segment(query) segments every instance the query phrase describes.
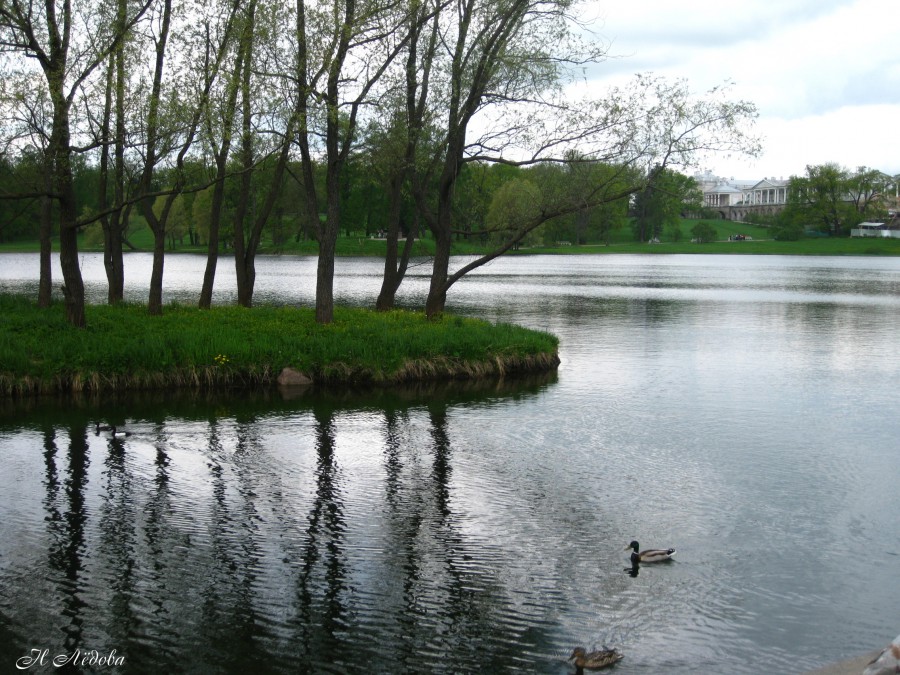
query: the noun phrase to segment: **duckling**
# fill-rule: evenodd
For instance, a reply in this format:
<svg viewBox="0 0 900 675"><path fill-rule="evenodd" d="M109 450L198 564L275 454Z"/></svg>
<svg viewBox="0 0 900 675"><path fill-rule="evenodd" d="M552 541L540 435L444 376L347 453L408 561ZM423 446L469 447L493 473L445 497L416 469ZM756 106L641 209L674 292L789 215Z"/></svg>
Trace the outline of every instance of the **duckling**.
<svg viewBox="0 0 900 675"><path fill-rule="evenodd" d="M658 562L667 560L674 556L676 552L675 548L663 549L649 549L639 552L639 543L633 540L629 545L625 547L625 550L632 549L631 558L632 565L643 562L643 563Z"/></svg>
<svg viewBox="0 0 900 675"><path fill-rule="evenodd" d="M593 670L597 670L611 666L624 657L616 649L604 648L604 649L587 653L583 647L576 647L569 658L569 660L573 660L576 667L576 673L582 673L584 669Z"/></svg>

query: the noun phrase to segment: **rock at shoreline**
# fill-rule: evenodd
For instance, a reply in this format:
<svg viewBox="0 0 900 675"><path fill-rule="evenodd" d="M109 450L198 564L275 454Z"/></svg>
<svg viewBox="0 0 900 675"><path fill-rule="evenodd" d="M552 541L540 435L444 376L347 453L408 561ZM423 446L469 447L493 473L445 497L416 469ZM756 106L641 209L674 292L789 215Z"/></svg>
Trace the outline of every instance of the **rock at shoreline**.
<svg viewBox="0 0 900 675"><path fill-rule="evenodd" d="M283 386L307 386L312 384L312 379L303 373L295 369L289 367L285 367L278 376L277 381L278 385Z"/></svg>

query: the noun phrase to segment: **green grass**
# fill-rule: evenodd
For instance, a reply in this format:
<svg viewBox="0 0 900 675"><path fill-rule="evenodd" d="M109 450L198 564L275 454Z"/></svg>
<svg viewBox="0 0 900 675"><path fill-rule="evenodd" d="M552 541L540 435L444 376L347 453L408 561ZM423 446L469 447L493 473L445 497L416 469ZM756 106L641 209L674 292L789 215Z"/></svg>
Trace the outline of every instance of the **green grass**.
<svg viewBox="0 0 900 675"><path fill-rule="evenodd" d="M718 219L703 220L716 228L718 241L702 244L690 243L690 229L700 221L684 219L681 226L683 239L675 243L664 237L660 244L639 243L634 240L630 228L620 228L612 233L609 244L593 242L581 245L524 247L510 254L652 253L657 254L730 254L809 255L833 256L838 255L900 255L900 239L889 239L833 237L812 237L793 242L781 242L771 239L771 232L764 227ZM385 241L368 238L363 232L347 233L343 230L337 240L336 252L337 256L384 256L386 251ZM292 240L280 247L274 247L269 240L263 240L259 253L267 254L318 255L318 243L311 240L296 242ZM152 236L142 219L135 218L129 240L140 251L151 251L153 245ZM456 240L453 245L453 253L457 255L476 255L488 252L491 247L476 241ZM0 252L37 252L38 241L0 243ZM414 256L431 256L434 252L434 243L428 234L415 242ZM190 246L184 243L169 253L206 253L206 246ZM751 241L727 241L730 235L743 234L752 237ZM102 249L86 246L81 242L80 251L98 251Z"/></svg>
<svg viewBox="0 0 900 675"><path fill-rule="evenodd" d="M717 241L699 244L690 242L690 230L699 220L682 220L683 240L676 242L664 239L659 244L640 243L633 240L630 230L621 229L613 234L609 245L597 243L556 247L535 247L523 249L519 253L590 254L602 253L607 254L623 253L632 254L731 254L792 255L827 256L855 255L862 256L877 255L900 256L900 239L853 238L845 237L825 237L805 238L798 241L775 241L768 228L719 219L702 221L712 225L717 230ZM741 241L728 241L729 236L742 234L753 239Z"/></svg>
<svg viewBox="0 0 900 675"><path fill-rule="evenodd" d="M635 243L604 245L586 245L554 249L527 249L531 253L599 254L740 254L830 256L900 256L900 239L873 239L823 238L821 239L806 239L794 242L768 240L738 241L734 242L720 241L701 244L678 242L664 242L657 244Z"/></svg>
<svg viewBox="0 0 900 675"><path fill-rule="evenodd" d="M292 367L313 377L316 382L394 382L445 377L469 377L536 367L546 369L556 365L557 339L552 335L515 326L452 316L429 322L423 314L403 311L380 313L364 309L336 308L333 324L317 325L312 309L265 306L249 309L236 306L203 310L179 305L167 306L162 316L150 317L145 306L134 304L88 306L86 329L74 329L66 323L61 302L45 310L21 296L0 295L0 394L10 395L48 391L91 391L171 387L205 387L273 382L284 367Z"/></svg>

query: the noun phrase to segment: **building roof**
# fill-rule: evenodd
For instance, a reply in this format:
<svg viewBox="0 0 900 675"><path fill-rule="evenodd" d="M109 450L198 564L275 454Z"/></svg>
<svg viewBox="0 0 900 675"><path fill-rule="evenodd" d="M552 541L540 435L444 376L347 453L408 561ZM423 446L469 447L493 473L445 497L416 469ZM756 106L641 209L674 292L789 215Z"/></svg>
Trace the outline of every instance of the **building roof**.
<svg viewBox="0 0 900 675"><path fill-rule="evenodd" d="M718 193L734 193L738 194L743 193L741 189L732 185L724 183L719 183L712 189L707 192Z"/></svg>
<svg viewBox="0 0 900 675"><path fill-rule="evenodd" d="M748 189L759 189L776 188L787 187L790 181L782 179L774 179L764 178Z"/></svg>

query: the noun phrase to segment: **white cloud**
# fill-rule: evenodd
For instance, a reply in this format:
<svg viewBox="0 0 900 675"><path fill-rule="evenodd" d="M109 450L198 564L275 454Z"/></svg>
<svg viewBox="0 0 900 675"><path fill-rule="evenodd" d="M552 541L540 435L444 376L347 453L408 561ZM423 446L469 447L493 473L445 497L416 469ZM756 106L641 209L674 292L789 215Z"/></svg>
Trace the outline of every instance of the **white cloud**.
<svg viewBox="0 0 900 675"><path fill-rule="evenodd" d="M699 92L728 80L734 82L732 97L753 101L760 111L759 130L765 137L764 156L755 162L711 158L708 168L722 175L740 174L744 178L801 174L807 165L833 161L852 168L862 164L894 174L900 173L900 137L895 132L900 115L900 61L897 57L895 0L802 0L772 4L756 0L728 4L703 0L687 4L654 0L638 3L621 3L608 9L595 23L596 31L611 42L610 54L623 57L611 59L586 73L592 85L600 88L617 83L639 71L686 79Z"/></svg>
<svg viewBox="0 0 900 675"><path fill-rule="evenodd" d="M900 173L900 160L897 140L893 133L900 110L898 106L882 105L847 106L823 114L788 120L780 118L765 118L760 121L759 131L766 137L763 154L759 159L725 158L710 158L706 167L718 175L738 178L785 177L803 174L806 166L834 162L850 169L865 166L878 169L894 175Z"/></svg>

